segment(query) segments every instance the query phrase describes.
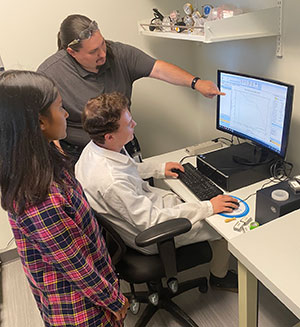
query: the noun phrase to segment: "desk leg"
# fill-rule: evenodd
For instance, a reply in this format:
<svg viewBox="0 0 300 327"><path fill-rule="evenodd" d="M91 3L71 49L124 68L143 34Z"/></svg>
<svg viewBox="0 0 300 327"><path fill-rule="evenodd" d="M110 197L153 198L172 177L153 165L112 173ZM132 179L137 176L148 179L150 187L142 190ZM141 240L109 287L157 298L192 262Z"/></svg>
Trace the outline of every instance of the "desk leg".
<svg viewBox="0 0 300 327"><path fill-rule="evenodd" d="M238 277L239 295L238 293L239 301L239 327L253 327L257 326L257 280L245 267L245 266L238 262Z"/></svg>

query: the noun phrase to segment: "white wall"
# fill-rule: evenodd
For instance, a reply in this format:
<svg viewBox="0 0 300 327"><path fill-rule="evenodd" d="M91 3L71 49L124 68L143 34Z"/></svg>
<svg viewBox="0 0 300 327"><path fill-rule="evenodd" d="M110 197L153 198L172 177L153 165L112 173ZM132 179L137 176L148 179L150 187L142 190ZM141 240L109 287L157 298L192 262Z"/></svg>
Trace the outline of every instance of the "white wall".
<svg viewBox="0 0 300 327"><path fill-rule="evenodd" d="M300 103L298 88L300 84L299 68L300 64L299 26L298 26L300 7L300 1L294 0L283 0L283 34L282 38L283 48L283 56L281 59L276 57L275 53L276 43L276 37L263 38L257 39L215 43L207 45L203 44L199 47L194 47L198 57L198 68L204 76L210 79L214 79L216 75L216 70L220 68L224 69L233 70L269 78L277 79L295 85L294 103L287 159L294 164L294 173L299 173L300 169L300 158L298 149L298 145L300 133L300 113L299 109ZM215 116L211 113L215 111L215 103L199 97L199 105L202 110L198 113L200 121L203 116L207 121L207 127L203 126L206 134L212 137L216 134L213 128L215 122ZM251 9L260 8L275 5L277 1L262 1L244 0L234 2L239 3L242 8ZM199 130L200 135L202 131Z"/></svg>
<svg viewBox="0 0 300 327"><path fill-rule="evenodd" d="M1 1L0 37L0 53L6 68L27 69L35 70L42 61L56 50L56 36L61 22L68 14L77 13L85 14L98 22L105 37L134 45L156 57L176 64L202 78L216 81L216 69L228 69L277 79L296 85L293 118L291 129L288 157L295 165L295 173L300 171L300 160L297 141L300 135L300 113L298 109L300 104L297 87L300 83L299 66L300 50L298 30L300 0L283 0L283 59L278 59L275 55L276 37L208 44L199 44L195 42L163 39L138 35L137 20L152 17L152 8L158 7L164 15L177 8L182 12L182 6L186 1L182 0L162 1L155 0L105 1L93 0L85 1L79 0L51 1L29 0L25 1L17 0ZM173 86L152 79L143 79L135 83L133 97L133 114L138 123L136 131L142 145L144 156L153 155L210 139L219 135L215 128L216 99L211 100L204 98L191 89ZM277 5L277 0L256 0L212 1L208 2L216 5L230 2L246 10L255 10ZM208 1L195 0L191 2L199 7ZM0 231L0 239L7 236ZM6 219L5 215L1 215L1 219Z"/></svg>
<svg viewBox="0 0 300 327"><path fill-rule="evenodd" d="M7 250L12 248L15 247L15 243L13 242L10 243L10 240L12 240L13 236L11 229L9 225L8 220L7 213L3 210L1 206L0 207L0 253Z"/></svg>
<svg viewBox="0 0 300 327"><path fill-rule="evenodd" d="M299 67L300 59L299 26L298 26L300 7L300 1L294 0L283 0L283 33L282 37L283 51L283 58L277 58L275 53L276 45L276 37L272 37L207 44L199 44L195 42L159 39L154 41L148 37L144 37L145 41L154 54L158 57L170 61L187 69L205 79L216 81L216 69L227 69L280 80L295 85L294 104L287 159L294 164L294 173L300 173L300 157L298 153L298 142L300 131L300 118L298 90L300 83ZM216 131L215 126L216 99L210 100L194 93L190 90L166 85L151 81L151 92L156 95L161 93L161 97L157 96L151 100L158 104L163 98L167 98L163 105L163 109L158 106L153 106L154 116L150 112L138 111L138 121L142 135L142 142L150 155L164 152L177 147L210 139L218 135L226 135ZM246 11L261 9L276 6L277 0L240 0L238 1L208 1L216 6L227 3L233 3ZM198 0L199 6L208 2ZM144 86L146 82L142 81L136 86ZM175 7L170 3L169 11ZM174 52L174 44L177 44ZM180 55L176 52L180 49ZM137 91L134 97L138 97Z"/></svg>

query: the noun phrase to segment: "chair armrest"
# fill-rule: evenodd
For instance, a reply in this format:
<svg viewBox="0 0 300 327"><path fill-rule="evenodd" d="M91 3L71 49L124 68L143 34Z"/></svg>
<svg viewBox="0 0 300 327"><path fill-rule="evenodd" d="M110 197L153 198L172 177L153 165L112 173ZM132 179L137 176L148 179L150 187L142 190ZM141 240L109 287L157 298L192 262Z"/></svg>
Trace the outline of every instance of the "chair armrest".
<svg viewBox="0 0 300 327"><path fill-rule="evenodd" d="M145 247L157 243L170 239L174 238L176 236L187 232L191 229L192 225L188 219L184 218L176 218L165 222L163 222L151 227L144 231L140 233L136 236L135 241L136 245L140 247Z"/></svg>

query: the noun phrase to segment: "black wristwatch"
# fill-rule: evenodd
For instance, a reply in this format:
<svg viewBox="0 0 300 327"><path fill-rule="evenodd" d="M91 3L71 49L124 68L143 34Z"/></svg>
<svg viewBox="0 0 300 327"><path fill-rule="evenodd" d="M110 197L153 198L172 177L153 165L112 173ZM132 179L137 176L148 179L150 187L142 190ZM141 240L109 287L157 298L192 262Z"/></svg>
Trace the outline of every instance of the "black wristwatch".
<svg viewBox="0 0 300 327"><path fill-rule="evenodd" d="M191 88L194 89L195 89L195 85L199 79L200 80L202 79L199 77L194 77L194 78L191 83Z"/></svg>

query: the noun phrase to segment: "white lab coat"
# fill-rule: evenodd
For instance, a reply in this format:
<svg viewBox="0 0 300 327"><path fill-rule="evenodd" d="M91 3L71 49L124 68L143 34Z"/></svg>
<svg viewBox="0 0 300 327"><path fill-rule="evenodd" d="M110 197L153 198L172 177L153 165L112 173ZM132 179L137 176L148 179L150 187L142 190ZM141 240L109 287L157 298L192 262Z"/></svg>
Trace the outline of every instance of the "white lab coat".
<svg viewBox="0 0 300 327"><path fill-rule="evenodd" d="M176 238L176 247L205 240L214 240L220 237L203 219L213 214L213 209L210 201L204 201L200 203L183 203L178 196L172 192L153 187L141 178L151 177L164 178L165 164L149 163L137 163L129 156L100 147L91 141L84 149L75 167L75 175L82 185L89 202L93 209L100 213L112 222L125 243L141 252L149 254L158 252L156 246L141 248L137 247L134 241L137 234L149 227L173 218L188 218L192 224L192 230Z"/></svg>

